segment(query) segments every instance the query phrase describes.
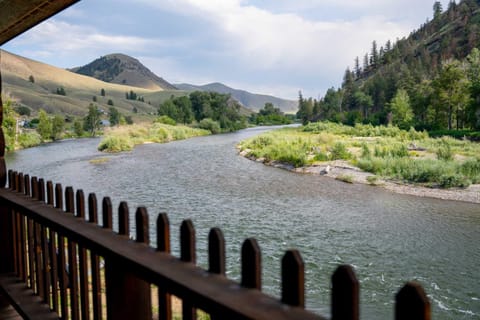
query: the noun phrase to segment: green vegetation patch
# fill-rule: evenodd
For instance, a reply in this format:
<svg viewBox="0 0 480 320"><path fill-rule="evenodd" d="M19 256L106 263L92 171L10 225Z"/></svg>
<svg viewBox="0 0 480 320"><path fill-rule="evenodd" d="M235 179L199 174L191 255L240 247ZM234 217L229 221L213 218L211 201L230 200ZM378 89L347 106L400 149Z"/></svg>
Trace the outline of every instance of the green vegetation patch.
<svg viewBox="0 0 480 320"><path fill-rule="evenodd" d="M193 137L206 135L210 134L210 131L184 126L175 126L162 123L155 123L151 124L123 126L112 128L108 131L100 143L98 147L100 151L116 153L115 152L129 151L133 149L135 145L151 142L156 143L163 143L171 141L185 139Z"/></svg>
<svg viewBox="0 0 480 320"><path fill-rule="evenodd" d="M434 187L448 188L455 187L467 187L471 184L480 183L480 147L478 143L446 137L440 138L430 138L426 132L418 132L413 129L405 130L394 127L363 125L348 126L329 122L319 122L296 128L286 128L270 132L242 141L239 146L241 151L246 151L248 156L265 159L267 161L278 161L298 167L312 165L318 162L337 160L345 160L365 171L376 175L375 181L368 181L373 184L379 179L392 179Z"/></svg>

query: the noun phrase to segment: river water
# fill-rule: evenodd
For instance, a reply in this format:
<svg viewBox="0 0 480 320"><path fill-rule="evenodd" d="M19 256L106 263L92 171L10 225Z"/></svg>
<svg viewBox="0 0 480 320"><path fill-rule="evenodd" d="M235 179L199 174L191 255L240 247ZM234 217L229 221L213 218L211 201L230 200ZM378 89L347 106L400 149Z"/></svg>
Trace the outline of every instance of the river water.
<svg viewBox="0 0 480 320"><path fill-rule="evenodd" d="M149 211L152 232L158 212L168 212L172 230L172 250L178 256L178 231L182 219L191 218L196 228L199 265L206 266L207 239L209 227L218 226L224 231L227 244L227 268L229 277L239 280L240 248L244 238L255 237L262 248L263 278L263 290L279 297L280 287L280 260L285 250L295 247L301 251L306 269L307 308L324 315L329 315L330 291L330 276L339 264L347 263L353 265L361 284L361 319L393 319L393 300L396 292L406 281L417 280L423 285L431 300L434 319L480 319L480 205L423 198L394 194L377 187L347 184L325 177L292 173L248 160L238 155L234 146L241 140L270 129L264 128L253 128L230 134L203 137L163 144L151 144L139 146L132 152L110 155L96 151L99 139L63 141L16 152L7 156L7 167L60 183L83 189L85 193L96 192L98 197L110 196L116 208L120 200L128 201L132 215L136 206L146 206ZM99 162L91 161L100 158L108 158Z"/></svg>

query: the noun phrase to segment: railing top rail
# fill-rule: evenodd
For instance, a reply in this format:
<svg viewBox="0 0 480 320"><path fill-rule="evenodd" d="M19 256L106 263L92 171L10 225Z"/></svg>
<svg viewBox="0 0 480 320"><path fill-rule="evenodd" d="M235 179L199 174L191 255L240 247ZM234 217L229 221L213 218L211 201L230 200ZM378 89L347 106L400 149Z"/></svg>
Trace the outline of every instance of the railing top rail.
<svg viewBox="0 0 480 320"><path fill-rule="evenodd" d="M211 273L196 266L192 263L184 262L166 253L156 251L152 248L142 243L131 241L95 224L87 222L84 218L79 218L27 196L7 189L0 189L0 201L6 201L10 205L36 221L50 228L100 255L119 263L123 267L145 281L161 286L169 287L169 292L181 298L187 297L203 310L210 313L221 314L230 319L325 319L299 307L294 307L284 304L279 300L264 294L258 290L244 288L239 284L223 276Z"/></svg>

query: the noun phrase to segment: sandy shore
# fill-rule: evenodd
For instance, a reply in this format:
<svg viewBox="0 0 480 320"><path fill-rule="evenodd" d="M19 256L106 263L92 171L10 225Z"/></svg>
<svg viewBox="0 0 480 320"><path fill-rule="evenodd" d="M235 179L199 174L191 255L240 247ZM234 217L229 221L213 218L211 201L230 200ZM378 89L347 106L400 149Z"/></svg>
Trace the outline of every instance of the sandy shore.
<svg viewBox="0 0 480 320"><path fill-rule="evenodd" d="M480 184L471 185L467 188L456 188L446 189L432 188L389 180L379 179L373 182L375 186L382 187L396 193L416 196L433 198L456 201L460 201L476 203L480 203ZM252 157L248 157L251 160L298 173L307 174L314 174L321 175L341 180L347 177L349 182L365 184L372 184L372 182L368 181L368 177L374 177L372 173L365 172L356 167L352 166L348 162L340 160L325 162L320 165L315 165L304 167L296 168L290 165L273 161L267 161L261 158L257 159ZM247 150L238 153L247 158Z"/></svg>

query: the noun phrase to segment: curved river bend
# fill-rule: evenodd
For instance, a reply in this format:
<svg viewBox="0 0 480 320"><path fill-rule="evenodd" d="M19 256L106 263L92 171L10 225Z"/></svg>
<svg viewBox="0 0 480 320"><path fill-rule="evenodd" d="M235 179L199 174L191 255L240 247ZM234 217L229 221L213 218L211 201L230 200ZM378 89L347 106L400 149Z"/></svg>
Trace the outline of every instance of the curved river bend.
<svg viewBox="0 0 480 320"><path fill-rule="evenodd" d="M121 199L128 201L132 214L134 206L143 205L150 211L152 227L159 212L168 212L172 228L172 249L178 256L178 229L182 219L191 218L196 226L199 264L205 266L208 229L216 225L224 231L227 244L227 269L230 278L239 279L240 245L246 237L256 237L262 249L264 291L279 296L280 260L285 250L296 247L300 250L306 265L307 308L325 315L329 314L330 276L338 264L346 263L354 265L361 284L361 318L366 319L393 319L393 301L395 293L406 281L416 279L425 287L431 301L434 319L480 319L480 205L422 198L389 193L377 187L347 184L325 177L297 174L256 163L237 155L235 145L241 140L269 129L265 128L253 128L230 134L204 137L164 144L139 145L133 152L111 155L103 154L95 150L99 139L89 139L59 142L17 152L7 156L7 167L77 188L81 188L87 193L96 192L99 197L110 196L116 207ZM106 162L92 162L91 159L108 158Z"/></svg>

